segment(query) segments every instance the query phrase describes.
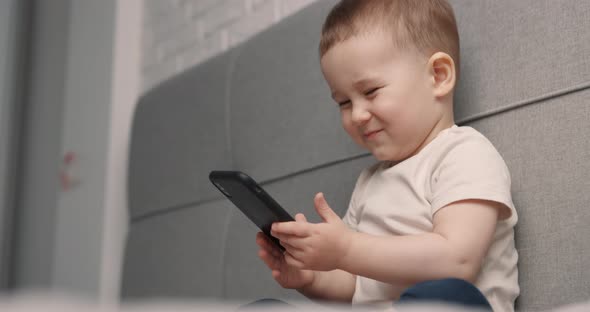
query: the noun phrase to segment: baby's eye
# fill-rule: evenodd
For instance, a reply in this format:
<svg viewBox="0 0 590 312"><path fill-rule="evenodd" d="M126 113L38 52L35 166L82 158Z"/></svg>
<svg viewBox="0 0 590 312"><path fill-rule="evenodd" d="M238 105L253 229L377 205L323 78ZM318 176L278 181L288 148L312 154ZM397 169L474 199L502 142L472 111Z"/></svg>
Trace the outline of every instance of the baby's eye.
<svg viewBox="0 0 590 312"><path fill-rule="evenodd" d="M338 102L339 107L341 107L341 108L351 103L351 101L350 100L346 100L344 101Z"/></svg>
<svg viewBox="0 0 590 312"><path fill-rule="evenodd" d="M379 88L373 88L371 89L370 89L364 92L365 96L369 96L375 93Z"/></svg>

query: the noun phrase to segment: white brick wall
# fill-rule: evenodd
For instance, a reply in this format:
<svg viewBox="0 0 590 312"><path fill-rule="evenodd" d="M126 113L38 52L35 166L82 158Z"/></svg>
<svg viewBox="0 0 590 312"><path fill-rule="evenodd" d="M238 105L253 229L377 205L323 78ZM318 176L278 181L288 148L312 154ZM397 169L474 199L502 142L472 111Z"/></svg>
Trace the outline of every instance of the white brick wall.
<svg viewBox="0 0 590 312"><path fill-rule="evenodd" d="M144 20L142 42L143 51L141 76L143 92L151 87L177 73L228 49L286 17L317 0L144 0Z"/></svg>

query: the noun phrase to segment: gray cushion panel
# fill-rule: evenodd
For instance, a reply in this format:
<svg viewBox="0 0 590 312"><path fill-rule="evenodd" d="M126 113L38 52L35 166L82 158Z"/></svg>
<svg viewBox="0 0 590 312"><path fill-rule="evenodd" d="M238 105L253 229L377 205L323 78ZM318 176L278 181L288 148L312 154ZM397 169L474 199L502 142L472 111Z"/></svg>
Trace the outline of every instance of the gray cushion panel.
<svg viewBox="0 0 590 312"><path fill-rule="evenodd" d="M122 297L129 298L169 297L184 298L221 298L223 293L222 282L223 271L222 262L225 247L227 222L229 221L229 213L234 208L224 201L215 201L210 203L179 210L151 217L132 224L128 239L124 265L122 287Z"/></svg>
<svg viewBox="0 0 590 312"><path fill-rule="evenodd" d="M590 84L590 25L590 2L574 0L499 0L491 1L451 0L456 12L461 39L462 67L462 75L457 92L456 115L459 119L507 105L579 85Z"/></svg>
<svg viewBox="0 0 590 312"><path fill-rule="evenodd" d="M231 125L232 147L236 167L263 180L276 177L312 166L364 152L354 144L341 127L339 111L336 105L330 97L329 89L324 81L319 67L318 46L322 20L334 1L320 1L249 41L243 46L237 59L231 83Z"/></svg>
<svg viewBox="0 0 590 312"><path fill-rule="evenodd" d="M590 200L590 129L590 89L539 103L472 123L474 127L480 130L493 142L505 159L511 171L514 201L520 218L517 228L516 244L520 254L519 264L521 295L518 301L520 308L543 309L586 299L590 291L590 242L589 237L590 211L587 206Z"/></svg>
<svg viewBox="0 0 590 312"><path fill-rule="evenodd" d="M231 55L224 54L216 58L192 69L157 87L143 97L138 105L133 126L129 168L130 181L129 186L130 209L132 217L161 209L205 199L218 194L208 181L209 170L231 167L231 159L227 142L226 107L226 84Z"/></svg>
<svg viewBox="0 0 590 312"><path fill-rule="evenodd" d="M235 208L229 226L226 256L225 279L228 298L250 300L267 297L297 299L304 298L295 291L282 289L273 279L269 270L257 255L258 248L255 242L255 235L258 231L257 227ZM286 180L279 181L265 186L270 195L294 216L298 212L304 213L310 222L320 222L319 218L314 210L313 197L317 192L324 192L328 202L334 210L342 216L348 207L351 193L357 178L363 168L374 162L371 156L316 170L299 175Z"/></svg>
<svg viewBox="0 0 590 312"><path fill-rule="evenodd" d="M559 228L555 229L557 222L550 221L544 224L546 232L526 241L527 246L519 246L519 254L521 258L520 272L526 275L521 278L522 295L518 301L518 307L525 308L530 311L537 311L560 307L567 304L587 301L590 293L590 274L588 268L588 251L590 247L589 239L590 235L590 230L587 217L584 221L572 220L566 232ZM573 292L574 284L576 288Z"/></svg>

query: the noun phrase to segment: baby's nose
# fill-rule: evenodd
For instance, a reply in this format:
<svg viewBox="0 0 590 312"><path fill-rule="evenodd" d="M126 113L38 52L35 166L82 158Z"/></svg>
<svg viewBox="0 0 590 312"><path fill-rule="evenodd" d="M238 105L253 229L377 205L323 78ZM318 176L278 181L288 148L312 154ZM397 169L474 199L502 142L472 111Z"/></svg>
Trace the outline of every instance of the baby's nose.
<svg viewBox="0 0 590 312"><path fill-rule="evenodd" d="M354 123L358 125L362 125L366 123L371 117L371 113L365 108L361 105L359 105L355 108L353 105L352 115L351 118Z"/></svg>

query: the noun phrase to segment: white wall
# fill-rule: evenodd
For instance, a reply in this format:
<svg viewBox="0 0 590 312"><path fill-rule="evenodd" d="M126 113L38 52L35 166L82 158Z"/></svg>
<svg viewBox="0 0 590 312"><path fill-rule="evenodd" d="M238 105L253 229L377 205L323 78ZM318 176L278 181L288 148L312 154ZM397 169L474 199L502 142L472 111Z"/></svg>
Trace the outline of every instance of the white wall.
<svg viewBox="0 0 590 312"><path fill-rule="evenodd" d="M317 0L158 0L145 0L145 14L143 28L143 43L144 59L142 65L142 90L146 90L169 77L228 49L240 43L313 2Z"/></svg>
<svg viewBox="0 0 590 312"><path fill-rule="evenodd" d="M25 167L19 211L18 249L16 253L15 286L20 289L39 288L68 292L108 302L118 300L123 251L127 228L126 180L130 124L139 91L140 37L142 10L142 0L54 0L37 2L36 13L35 50L25 138L26 146L23 163ZM59 174L63 166L63 154L75 152L75 160L67 170L74 182L68 189L61 189Z"/></svg>
<svg viewBox="0 0 590 312"><path fill-rule="evenodd" d="M138 78L141 2L137 0L113 1L71 1L69 42L64 115L62 133L62 156L71 151L78 156L70 173L75 181L71 189L61 193L58 206L53 275L55 287L97 296L104 301L115 300L119 292L120 274L127 223L126 186L127 156L131 118L138 94Z"/></svg>
<svg viewBox="0 0 590 312"><path fill-rule="evenodd" d="M124 252L126 234L128 230L127 179L131 123L140 88L140 66L142 58L142 54L140 42L143 13L143 1L138 0L117 1L116 26L114 45L113 77L112 82L110 128L110 143L107 161L107 172L105 202L105 217L106 223L103 232L103 245L101 275L102 279L100 292L102 301L112 301L118 299L120 292L122 263Z"/></svg>

